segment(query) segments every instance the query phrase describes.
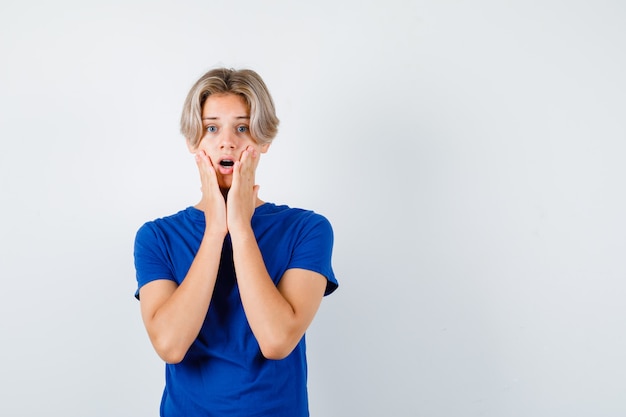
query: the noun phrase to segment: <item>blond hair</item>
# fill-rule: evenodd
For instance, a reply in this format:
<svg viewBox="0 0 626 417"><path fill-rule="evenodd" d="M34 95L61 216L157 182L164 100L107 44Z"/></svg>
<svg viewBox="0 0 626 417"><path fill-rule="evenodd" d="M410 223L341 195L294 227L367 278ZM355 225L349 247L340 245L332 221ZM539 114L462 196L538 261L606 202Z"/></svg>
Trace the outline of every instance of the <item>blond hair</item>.
<svg viewBox="0 0 626 417"><path fill-rule="evenodd" d="M279 121L276 115L273 101L265 84L261 78L255 71L247 69L238 70L223 68L217 68L206 73L195 83L189 92L185 101L181 118L181 132L185 137L191 147L196 148L203 136L202 113L202 108L208 97L212 94L237 94L244 99L250 112L250 131L253 138L260 144L266 144L271 143L277 133Z"/></svg>

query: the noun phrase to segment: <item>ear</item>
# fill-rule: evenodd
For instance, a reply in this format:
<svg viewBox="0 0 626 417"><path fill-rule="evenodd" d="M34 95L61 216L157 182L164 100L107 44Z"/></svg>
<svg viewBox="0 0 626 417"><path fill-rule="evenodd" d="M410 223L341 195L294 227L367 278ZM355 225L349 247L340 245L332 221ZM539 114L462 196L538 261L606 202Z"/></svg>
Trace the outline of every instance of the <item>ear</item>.
<svg viewBox="0 0 626 417"><path fill-rule="evenodd" d="M260 149L260 153L266 153L268 150L271 144L272 143L266 143L262 145L261 145Z"/></svg>

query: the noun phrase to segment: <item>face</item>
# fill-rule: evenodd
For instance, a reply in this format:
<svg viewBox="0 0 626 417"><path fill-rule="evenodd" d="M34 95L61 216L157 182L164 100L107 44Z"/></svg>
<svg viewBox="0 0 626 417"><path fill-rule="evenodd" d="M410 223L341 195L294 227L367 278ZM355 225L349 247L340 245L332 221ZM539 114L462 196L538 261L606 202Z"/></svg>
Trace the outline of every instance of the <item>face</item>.
<svg viewBox="0 0 626 417"><path fill-rule="evenodd" d="M248 146L252 146L260 153L265 153L269 147L269 144L259 145L252 137L249 129L250 119L250 112L242 96L234 94L212 94L206 100L202 108L203 135L196 149L190 148L191 153L202 149L208 155L216 171L220 188L230 188L232 181L233 163L240 158L243 152Z"/></svg>

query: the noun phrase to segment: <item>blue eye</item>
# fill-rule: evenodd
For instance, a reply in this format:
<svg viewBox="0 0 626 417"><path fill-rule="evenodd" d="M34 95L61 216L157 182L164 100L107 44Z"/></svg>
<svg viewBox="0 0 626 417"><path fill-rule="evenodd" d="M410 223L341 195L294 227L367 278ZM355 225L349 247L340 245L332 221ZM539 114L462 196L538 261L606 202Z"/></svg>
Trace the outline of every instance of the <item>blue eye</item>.
<svg viewBox="0 0 626 417"><path fill-rule="evenodd" d="M205 129L207 132L214 133L217 131L217 127L213 125L210 125L205 128Z"/></svg>
<svg viewBox="0 0 626 417"><path fill-rule="evenodd" d="M248 131L248 127L242 125L237 127L237 131L240 133L244 133Z"/></svg>

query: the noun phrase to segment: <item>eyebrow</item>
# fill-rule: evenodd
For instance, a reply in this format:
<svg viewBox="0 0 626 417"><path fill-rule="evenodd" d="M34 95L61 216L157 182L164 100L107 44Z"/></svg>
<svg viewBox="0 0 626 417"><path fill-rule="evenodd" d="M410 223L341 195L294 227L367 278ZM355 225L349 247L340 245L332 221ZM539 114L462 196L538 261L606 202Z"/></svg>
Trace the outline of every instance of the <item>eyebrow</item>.
<svg viewBox="0 0 626 417"><path fill-rule="evenodd" d="M217 120L220 118L216 117L203 117L202 120ZM248 116L237 116L236 119L243 119L248 120L251 118Z"/></svg>

